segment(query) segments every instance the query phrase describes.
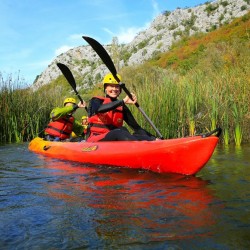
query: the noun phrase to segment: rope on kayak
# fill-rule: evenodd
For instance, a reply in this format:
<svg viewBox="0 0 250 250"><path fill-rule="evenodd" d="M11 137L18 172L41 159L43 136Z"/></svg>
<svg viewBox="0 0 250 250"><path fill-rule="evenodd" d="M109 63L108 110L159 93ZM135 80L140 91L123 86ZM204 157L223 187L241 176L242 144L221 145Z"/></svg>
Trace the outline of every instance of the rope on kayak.
<svg viewBox="0 0 250 250"><path fill-rule="evenodd" d="M214 130L205 134L200 135L203 137L201 138L205 138L210 136L214 134L216 135L214 136L220 137L221 133L222 133L222 129L219 127Z"/></svg>

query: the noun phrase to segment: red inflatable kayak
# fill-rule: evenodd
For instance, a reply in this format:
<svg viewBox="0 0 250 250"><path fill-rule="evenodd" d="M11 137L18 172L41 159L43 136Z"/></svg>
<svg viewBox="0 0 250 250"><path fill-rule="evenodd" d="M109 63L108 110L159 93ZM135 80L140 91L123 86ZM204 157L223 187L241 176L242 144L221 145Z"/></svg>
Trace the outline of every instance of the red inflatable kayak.
<svg viewBox="0 0 250 250"><path fill-rule="evenodd" d="M29 147L31 151L51 157L66 160L101 165L106 165L148 170L159 173L177 173L187 175L193 175L203 168L212 155L219 139L219 135L211 135L212 131L209 135L204 135L174 139L151 141L127 141L105 142L90 143L86 142L56 142L46 141L40 137L35 138L30 142Z"/></svg>

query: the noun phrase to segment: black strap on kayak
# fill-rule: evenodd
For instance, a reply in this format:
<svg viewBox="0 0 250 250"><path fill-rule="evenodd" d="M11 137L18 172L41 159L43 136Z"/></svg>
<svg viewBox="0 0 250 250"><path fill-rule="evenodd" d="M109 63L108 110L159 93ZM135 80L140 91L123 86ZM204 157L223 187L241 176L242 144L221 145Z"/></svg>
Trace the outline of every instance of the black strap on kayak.
<svg viewBox="0 0 250 250"><path fill-rule="evenodd" d="M200 135L203 137L201 138L205 138L210 136L214 134L216 135L214 136L220 137L221 133L222 133L222 129L219 127L214 130L205 134Z"/></svg>

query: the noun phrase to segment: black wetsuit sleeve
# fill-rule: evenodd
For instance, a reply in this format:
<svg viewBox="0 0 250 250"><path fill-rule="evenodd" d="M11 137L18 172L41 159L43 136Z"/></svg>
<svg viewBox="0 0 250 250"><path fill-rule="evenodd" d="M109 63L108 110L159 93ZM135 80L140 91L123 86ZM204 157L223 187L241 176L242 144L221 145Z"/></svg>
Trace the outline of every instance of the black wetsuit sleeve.
<svg viewBox="0 0 250 250"><path fill-rule="evenodd" d="M89 109L89 116L92 116L98 113L103 113L107 112L111 110L113 110L120 106L124 105L124 104L123 100L115 100L111 102L106 104L102 104L103 102L104 101L98 98L92 98L90 102Z"/></svg>
<svg viewBox="0 0 250 250"><path fill-rule="evenodd" d="M137 122L129 109L126 105L124 105L124 110L123 108L124 112L123 113L124 117L124 121L135 131L141 129L142 129L140 125Z"/></svg>

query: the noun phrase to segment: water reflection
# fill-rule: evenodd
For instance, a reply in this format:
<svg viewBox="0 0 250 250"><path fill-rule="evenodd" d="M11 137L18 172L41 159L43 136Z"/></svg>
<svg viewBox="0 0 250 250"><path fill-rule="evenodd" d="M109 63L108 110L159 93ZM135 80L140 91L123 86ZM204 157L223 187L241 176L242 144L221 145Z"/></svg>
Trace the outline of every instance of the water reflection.
<svg viewBox="0 0 250 250"><path fill-rule="evenodd" d="M227 149L220 145L216 149L210 161L195 177L188 177L177 175L163 175L140 171L88 166L55 160L40 156L28 151L27 145L17 145L0 146L0 249L137 249L249 249L250 209L250 145L243 145L240 149L230 145Z"/></svg>
<svg viewBox="0 0 250 250"><path fill-rule="evenodd" d="M196 177L187 177L180 175L161 175L148 172L140 172L133 170L106 168L99 168L65 163L52 160L43 159L47 161L46 167L50 169L56 179L55 181L46 183L46 188L50 197L59 201L62 206L66 206L68 211L77 209L81 211L79 221L87 219L87 226L92 239L96 241L102 241L118 245L136 244L158 242L169 240L186 239L195 237L208 236L212 230L212 226L216 223L215 206L211 205L216 201L212 192L208 187L209 182ZM58 221L58 223L65 223L65 221Z"/></svg>

